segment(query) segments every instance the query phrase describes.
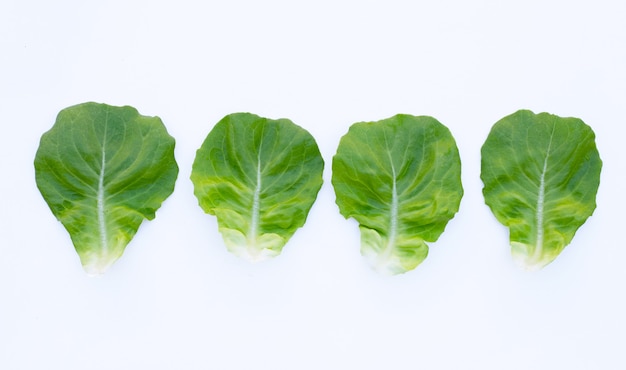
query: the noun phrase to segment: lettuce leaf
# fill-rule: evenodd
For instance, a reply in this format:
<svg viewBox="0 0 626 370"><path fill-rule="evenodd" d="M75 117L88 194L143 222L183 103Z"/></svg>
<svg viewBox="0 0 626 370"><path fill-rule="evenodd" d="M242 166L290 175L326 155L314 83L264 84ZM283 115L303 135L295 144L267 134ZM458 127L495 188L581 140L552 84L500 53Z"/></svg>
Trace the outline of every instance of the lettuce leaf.
<svg viewBox="0 0 626 370"><path fill-rule="evenodd" d="M236 255L253 261L257 261L278 255L291 236L303 225L322 185L323 160L313 137L305 130L286 119L272 120L248 113L234 113L225 117L216 124L198 150L193 165L191 178L200 207L207 213L217 217L218 226L228 250Z"/></svg>
<svg viewBox="0 0 626 370"><path fill-rule="evenodd" d="M336 195L336 202L342 215L346 218L353 218L358 221L361 234L361 253L376 270L388 274L398 274L414 269L425 259L428 253L427 243L436 241L449 221L458 210L463 193L461 181L461 165L457 146L449 130L434 118L425 116L398 115L376 122L363 122L352 125L348 133L341 138L336 154L333 158L332 181Z"/></svg>
<svg viewBox="0 0 626 370"><path fill-rule="evenodd" d="M52 212L68 231L86 272L91 275L103 274L122 254L144 219L152 220L162 203L173 191L178 169L174 156L174 141L159 118L142 116L132 107L117 107L95 103L84 103L64 109L59 114L53 127L42 135L34 162L37 186Z"/></svg>
<svg viewBox="0 0 626 370"><path fill-rule="evenodd" d="M591 128L578 118L563 118L545 113L536 114L526 110L521 110L498 121L492 128L482 148L481 178L484 184L483 192L485 200L499 222L509 228L512 257L516 263L529 270L537 270L552 262L571 241L576 231L596 209L595 197L599 186L602 163L595 142L595 135Z"/></svg>

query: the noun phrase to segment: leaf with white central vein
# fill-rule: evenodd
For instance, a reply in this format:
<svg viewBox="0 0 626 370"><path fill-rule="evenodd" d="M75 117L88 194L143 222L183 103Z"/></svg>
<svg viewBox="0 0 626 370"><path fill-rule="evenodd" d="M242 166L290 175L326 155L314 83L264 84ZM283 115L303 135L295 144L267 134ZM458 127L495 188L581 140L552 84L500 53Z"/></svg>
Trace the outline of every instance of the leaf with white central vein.
<svg viewBox="0 0 626 370"><path fill-rule="evenodd" d="M106 154L105 145L104 141L102 144L101 157L102 155L101 167L99 175L98 183L97 200L97 217L99 226L100 236L100 246L102 255L107 254L108 246L107 240L108 240L106 227L105 214L105 196L104 179L106 167ZM106 137L106 123L105 126L104 136Z"/></svg>
<svg viewBox="0 0 626 370"><path fill-rule="evenodd" d="M257 252L259 252L257 245L258 241L257 240L259 233L258 226L259 228L260 208L260 196L262 187L261 168L261 161L260 154L257 161L256 178L256 183L253 196L253 201L252 205L251 216L250 229L248 235L248 244L249 248L248 252L255 260L258 259Z"/></svg>
<svg viewBox="0 0 626 370"><path fill-rule="evenodd" d="M577 230L593 212L596 206L595 197L598 189L602 164L595 143L595 137L592 129L577 118L563 118L545 113L535 114L529 111L521 110L498 121L493 127L482 148L481 177L484 184L483 192L486 203L500 222L509 228L512 255L516 263L528 270L537 270L552 262L570 242Z"/></svg>
<svg viewBox="0 0 626 370"><path fill-rule="evenodd" d="M426 258L428 251L427 243L436 241L448 222L458 210L463 191L460 176L460 160L455 141L448 129L432 117L403 115L398 115L382 121L355 123L341 140L336 154L333 158L333 172L332 181L339 210L344 217L357 219L361 233L361 253L376 270L389 274L403 273L413 269Z"/></svg>
<svg viewBox="0 0 626 370"><path fill-rule="evenodd" d="M534 259L538 259L541 254L543 243L543 237L544 225L543 225L545 194L545 175L547 168L548 154L544 162L543 167L540 178L538 197L536 207L537 233L536 239L537 241L534 253L533 254Z"/></svg>
<svg viewBox="0 0 626 370"><path fill-rule="evenodd" d="M156 211L173 190L178 171L174 156L174 139L170 136L159 118L141 116L133 107L116 107L94 103L85 103L61 110L52 129L43 134L35 160L36 181L38 187L53 213L68 231L85 270L91 275L101 274L120 257L144 219L153 219Z"/></svg>
<svg viewBox="0 0 626 370"><path fill-rule="evenodd" d="M322 184L323 161L316 143L312 136L305 130L286 119L273 120L246 113L235 113L225 117L216 124L198 150L193 165L191 177L199 204L204 211L217 217L218 226L228 250L239 256L253 261L257 261L278 255L288 240L304 222Z"/></svg>

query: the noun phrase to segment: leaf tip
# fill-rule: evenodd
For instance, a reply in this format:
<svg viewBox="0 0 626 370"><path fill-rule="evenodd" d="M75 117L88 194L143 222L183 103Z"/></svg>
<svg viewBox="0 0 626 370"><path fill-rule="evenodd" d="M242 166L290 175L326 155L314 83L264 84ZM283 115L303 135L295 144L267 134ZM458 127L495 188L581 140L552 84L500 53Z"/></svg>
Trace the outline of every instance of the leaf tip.
<svg viewBox="0 0 626 370"><path fill-rule="evenodd" d="M93 277L101 276L116 262L118 258L104 258L83 262L83 268L85 272L86 272L88 276Z"/></svg>
<svg viewBox="0 0 626 370"><path fill-rule="evenodd" d="M548 254L537 249L537 247L533 245L516 242L511 242L511 255L515 265L516 265L521 269L527 272L539 271L556 259L558 252L556 255Z"/></svg>
<svg viewBox="0 0 626 370"><path fill-rule="evenodd" d="M106 250L92 248L91 250L87 249L88 250L76 248L84 270L90 277L101 276L123 255L125 245L123 246L119 246Z"/></svg>
<svg viewBox="0 0 626 370"><path fill-rule="evenodd" d="M277 256L281 253L283 246L287 243L284 238L276 234L268 233L254 237L249 237L237 230L221 227L220 231L222 235L228 251L237 256L252 262L260 262Z"/></svg>

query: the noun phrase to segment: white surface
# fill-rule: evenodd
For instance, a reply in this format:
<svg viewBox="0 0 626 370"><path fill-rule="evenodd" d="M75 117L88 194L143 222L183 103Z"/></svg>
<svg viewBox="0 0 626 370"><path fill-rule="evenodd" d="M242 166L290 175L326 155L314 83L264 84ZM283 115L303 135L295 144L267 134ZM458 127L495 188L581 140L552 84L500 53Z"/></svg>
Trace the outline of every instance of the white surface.
<svg viewBox="0 0 626 370"><path fill-rule="evenodd" d="M319 1L93 2L4 0L0 5L0 169L3 177L0 183L0 369L460 369L626 369L626 316L623 220L625 202L624 111L626 96L626 5L620 1ZM59 109L86 101L135 106L143 115L159 115L177 141L176 155L181 170L176 189L151 222L145 222L123 256L102 278L90 278L84 273L66 232L52 215L35 186L33 160L41 134L51 127ZM330 182L331 160L339 140L353 122L382 119L399 112L434 116L450 128L460 148L465 194L459 211L422 265L405 275L384 278L370 269L360 255L357 224L339 216ZM313 133L326 161L323 187L304 228L299 230L279 257L254 265L227 253L212 217L202 213L193 195L189 175L195 151L214 124L227 113L246 111L273 118L287 117ZM507 230L496 221L482 201L479 150L493 122L521 108L580 118L593 127L604 166L596 211L557 260L539 273L521 272L510 260Z"/></svg>

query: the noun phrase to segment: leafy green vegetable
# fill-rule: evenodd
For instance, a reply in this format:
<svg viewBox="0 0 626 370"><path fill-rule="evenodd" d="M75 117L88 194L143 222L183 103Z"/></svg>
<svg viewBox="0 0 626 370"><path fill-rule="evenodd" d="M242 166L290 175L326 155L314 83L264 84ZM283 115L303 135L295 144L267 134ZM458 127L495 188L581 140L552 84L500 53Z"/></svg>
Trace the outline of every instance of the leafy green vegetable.
<svg viewBox="0 0 626 370"><path fill-rule="evenodd" d="M205 212L216 216L219 229L229 251L239 256L255 261L278 255L289 239L303 224L322 184L323 161L314 138L305 130L286 119L272 120L248 113L235 113L225 117L213 128L196 154L191 175L195 193L201 207Z"/></svg>
<svg viewBox="0 0 626 370"><path fill-rule="evenodd" d="M68 231L86 272L91 275L102 274L119 258L144 219L154 219L156 211L173 190L178 171L174 156L175 141L167 132L161 120L157 117L142 116L132 107L116 107L94 103L85 103L64 109L59 114L53 127L43 135L34 161L37 186L53 213Z"/></svg>
<svg viewBox="0 0 626 370"><path fill-rule="evenodd" d="M526 110L521 110L500 120L495 124L482 148L481 178L484 184L483 192L486 203L500 222L509 228L512 256L517 263L529 270L539 269L552 262L572 239L576 231L593 212L596 206L595 199L599 183L602 164L595 143L595 136L591 128L577 118L563 118L545 113L535 114Z"/></svg>
<svg viewBox="0 0 626 370"><path fill-rule="evenodd" d="M346 218L354 218L360 224L361 238L361 253L375 269L387 274L399 274L413 269L426 258L428 251L427 243L436 241L449 221L458 210L463 191L460 177L461 165L456 143L449 130L434 118L425 116L398 115L381 121L357 123L351 126L348 133L342 137L333 160L332 182L336 195L336 202L342 215Z"/></svg>

